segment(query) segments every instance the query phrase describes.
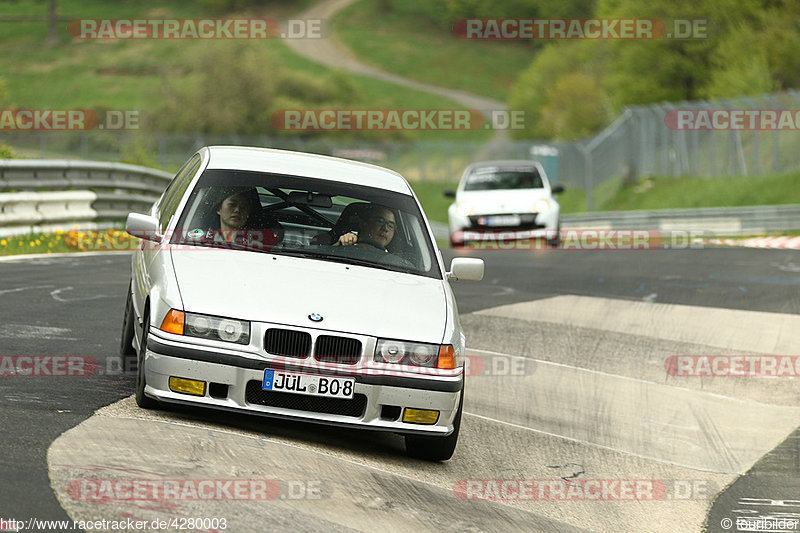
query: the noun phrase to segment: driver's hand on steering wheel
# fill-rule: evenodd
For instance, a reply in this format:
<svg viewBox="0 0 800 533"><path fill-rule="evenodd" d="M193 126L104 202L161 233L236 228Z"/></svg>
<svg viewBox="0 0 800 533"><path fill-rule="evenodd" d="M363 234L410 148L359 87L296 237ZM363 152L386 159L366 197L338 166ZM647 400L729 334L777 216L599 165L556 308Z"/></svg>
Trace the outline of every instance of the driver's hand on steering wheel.
<svg viewBox="0 0 800 533"><path fill-rule="evenodd" d="M358 240L358 236L353 232L348 232L339 237L338 241L333 246L345 246L352 245L356 244Z"/></svg>

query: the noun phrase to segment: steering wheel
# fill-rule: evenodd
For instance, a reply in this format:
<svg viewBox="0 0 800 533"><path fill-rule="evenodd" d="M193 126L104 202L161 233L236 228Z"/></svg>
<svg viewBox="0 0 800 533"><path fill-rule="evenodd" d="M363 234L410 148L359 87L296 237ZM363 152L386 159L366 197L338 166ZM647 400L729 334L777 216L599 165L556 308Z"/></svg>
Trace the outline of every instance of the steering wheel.
<svg viewBox="0 0 800 533"><path fill-rule="evenodd" d="M383 252L387 249L379 243L373 240L359 237L357 241L358 244L364 244L369 245Z"/></svg>

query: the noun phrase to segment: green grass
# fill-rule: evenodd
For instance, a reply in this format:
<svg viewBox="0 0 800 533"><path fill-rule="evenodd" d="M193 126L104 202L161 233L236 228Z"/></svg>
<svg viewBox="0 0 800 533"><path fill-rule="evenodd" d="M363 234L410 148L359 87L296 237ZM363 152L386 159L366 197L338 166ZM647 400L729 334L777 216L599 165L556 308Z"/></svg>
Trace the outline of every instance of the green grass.
<svg viewBox="0 0 800 533"><path fill-rule="evenodd" d="M527 42L470 41L459 39L450 32L418 16L383 11L375 0L360 0L337 14L333 20L335 34L363 61L395 74L443 87L449 87L505 101L510 87L517 76L534 58L534 48Z"/></svg>
<svg viewBox="0 0 800 533"><path fill-rule="evenodd" d="M410 184L421 203L427 217L431 221L448 222L447 210L449 205L453 203L453 199L445 197L442 192L446 189L450 189L455 190L458 184L454 183L416 182L411 182Z"/></svg>
<svg viewBox="0 0 800 533"><path fill-rule="evenodd" d="M794 172L788 174L751 177L705 178L682 177L678 178L654 178L642 179L635 185L620 188L615 182L609 184L599 192L606 192L607 197L595 202L595 210L623 210L717 207L727 207L800 203L800 173ZM608 188L612 188L612 195L607 194Z"/></svg>
<svg viewBox="0 0 800 533"><path fill-rule="evenodd" d="M66 21L59 24L59 44L51 47L45 44L47 30L45 21L0 22L0 76L5 82L8 94L5 102L0 101L0 105L7 108L30 108L63 109L105 107L110 109L137 110L147 114L159 106L160 91L165 79L180 79L192 58L205 46L214 46L216 42L183 40L155 40L81 41L73 39L66 34ZM59 15L71 18L160 18L221 17L227 15L209 12L201 3L186 0L145 0L136 2L59 0L58 5ZM448 99L368 78L352 76L363 98L358 108L393 108L448 109L460 106ZM258 42L259 50L266 56L274 58L287 69L320 77L331 71L294 53L279 38ZM0 4L0 15L46 15L47 3L36 0L19 0ZM408 138L429 139L441 135L449 139L482 140L492 135L487 129L467 132L408 132ZM280 10L262 8L246 15L276 18L286 17L312 2L306 0L297 4L277 4ZM239 12L226 16L240 16Z"/></svg>

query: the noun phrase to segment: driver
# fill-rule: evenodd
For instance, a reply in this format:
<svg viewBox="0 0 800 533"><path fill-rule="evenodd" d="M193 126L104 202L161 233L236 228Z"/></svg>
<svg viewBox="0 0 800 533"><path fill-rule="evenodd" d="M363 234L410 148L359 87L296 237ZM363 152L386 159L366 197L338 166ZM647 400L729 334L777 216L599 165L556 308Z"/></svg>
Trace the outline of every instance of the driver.
<svg viewBox="0 0 800 533"><path fill-rule="evenodd" d="M373 204L364 208L359 217L359 233L352 232L344 233L333 246L362 245L369 245L388 253L387 247L394 237L396 226L396 221L395 216L392 210L386 207L377 204Z"/></svg>

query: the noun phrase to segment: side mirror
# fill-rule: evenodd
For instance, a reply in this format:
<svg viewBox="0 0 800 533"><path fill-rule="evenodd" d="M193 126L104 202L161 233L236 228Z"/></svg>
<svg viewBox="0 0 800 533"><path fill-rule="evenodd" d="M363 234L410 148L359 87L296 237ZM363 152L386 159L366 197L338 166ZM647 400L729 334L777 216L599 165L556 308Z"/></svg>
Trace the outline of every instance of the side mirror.
<svg viewBox="0 0 800 533"><path fill-rule="evenodd" d="M554 194L558 194L563 193L565 189L564 188L562 185L557 185L551 188L551 193Z"/></svg>
<svg viewBox="0 0 800 533"><path fill-rule="evenodd" d="M446 197L450 198L454 198L456 197L456 193L454 190L450 189L447 189L443 191L443 195Z"/></svg>
<svg viewBox="0 0 800 533"><path fill-rule="evenodd" d="M450 271L446 275L447 279L451 281L479 281L483 279L484 273L484 260L477 258L454 258L451 262Z"/></svg>
<svg viewBox="0 0 800 533"><path fill-rule="evenodd" d="M132 236L154 242L161 242L162 237L158 232L158 220L154 217L138 213L129 213L126 222L126 231Z"/></svg>

